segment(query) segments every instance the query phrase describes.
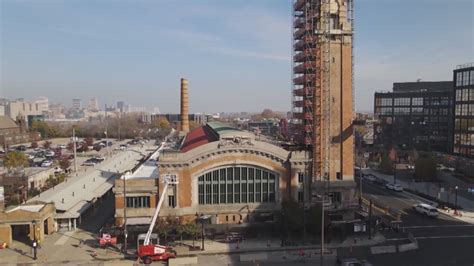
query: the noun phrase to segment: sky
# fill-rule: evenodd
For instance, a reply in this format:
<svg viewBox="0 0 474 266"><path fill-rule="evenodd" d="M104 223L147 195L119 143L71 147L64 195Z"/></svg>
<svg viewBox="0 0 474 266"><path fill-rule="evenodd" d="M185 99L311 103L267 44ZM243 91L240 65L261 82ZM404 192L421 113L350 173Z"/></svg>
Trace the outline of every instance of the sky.
<svg viewBox="0 0 474 266"><path fill-rule="evenodd" d="M122 100L133 106L159 107L162 112L179 112L179 78L184 77L189 79L190 112L215 112L260 111L266 108L281 111L289 111L291 107L291 0L104 0L0 0L0 97L34 99L39 96L47 96L51 101L72 105L72 98L81 98L85 104L92 97L98 98L100 105L113 103ZM355 101L357 111L372 111L374 91L390 91L393 82L424 80L452 80L452 71L456 65L474 61L474 0L355 0Z"/></svg>

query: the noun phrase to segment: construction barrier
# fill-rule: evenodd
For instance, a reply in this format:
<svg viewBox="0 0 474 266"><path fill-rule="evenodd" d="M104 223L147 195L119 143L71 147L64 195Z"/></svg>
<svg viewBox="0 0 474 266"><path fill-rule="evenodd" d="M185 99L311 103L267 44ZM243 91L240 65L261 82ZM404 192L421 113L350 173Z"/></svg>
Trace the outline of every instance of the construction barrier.
<svg viewBox="0 0 474 266"><path fill-rule="evenodd" d="M391 245L387 246L379 246L371 247L371 254L379 254L392 253L396 253L397 251L397 247L394 245Z"/></svg>
<svg viewBox="0 0 474 266"><path fill-rule="evenodd" d="M403 252L411 250L415 250L418 249L418 244L416 243L410 243L408 244L402 244L398 245L398 250L399 252Z"/></svg>

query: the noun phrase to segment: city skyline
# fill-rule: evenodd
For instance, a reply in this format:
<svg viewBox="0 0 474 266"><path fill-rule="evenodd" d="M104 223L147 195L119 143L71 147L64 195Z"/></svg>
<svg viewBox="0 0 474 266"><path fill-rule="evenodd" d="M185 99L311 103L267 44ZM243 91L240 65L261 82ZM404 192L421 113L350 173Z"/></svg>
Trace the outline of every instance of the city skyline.
<svg viewBox="0 0 474 266"><path fill-rule="evenodd" d="M69 103L72 98L99 98L101 103L114 103L120 99L126 99L131 105L148 107L159 106L162 112L177 112L179 108L179 78L183 77L189 80L190 112L215 112L260 111L266 108L281 111L290 111L291 75L291 36L290 1L272 2L229 1L224 4L216 1L190 2L183 6L171 1L145 2L134 4L124 2L92 3L26 2L2 1L2 48L0 96L8 98L34 98L45 95L53 102ZM364 1L356 2L355 85L356 111L370 111L373 104L373 92L377 90L389 90L394 82L425 80L452 80L452 70L455 65L473 61L473 2L466 0L457 0L455 5L441 1ZM404 20L403 26L396 22L402 12Z"/></svg>

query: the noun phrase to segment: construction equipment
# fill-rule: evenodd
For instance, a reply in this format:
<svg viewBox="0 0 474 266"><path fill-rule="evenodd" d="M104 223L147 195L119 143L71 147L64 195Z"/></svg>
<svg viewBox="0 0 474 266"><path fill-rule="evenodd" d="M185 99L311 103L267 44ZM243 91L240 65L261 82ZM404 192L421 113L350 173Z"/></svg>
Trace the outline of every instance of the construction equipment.
<svg viewBox="0 0 474 266"><path fill-rule="evenodd" d="M104 248L108 246L115 246L117 243L117 237L113 235L111 231L105 228L102 228L99 232L99 246L102 248Z"/></svg>
<svg viewBox="0 0 474 266"><path fill-rule="evenodd" d="M113 246L117 245L117 236L121 234L120 229L113 227L102 227L99 231L99 245L102 249L108 246Z"/></svg>
<svg viewBox="0 0 474 266"><path fill-rule="evenodd" d="M177 254L172 248L167 246L159 245L158 241L154 242L151 240L159 240L157 235L152 233L155 224L169 185L174 185L178 184L178 180L176 175L163 175L164 181L164 187L150 225L148 230L146 234L142 234L138 236L138 256L145 264L149 264L153 261L166 261L170 258L175 258ZM142 245L140 240L143 239Z"/></svg>

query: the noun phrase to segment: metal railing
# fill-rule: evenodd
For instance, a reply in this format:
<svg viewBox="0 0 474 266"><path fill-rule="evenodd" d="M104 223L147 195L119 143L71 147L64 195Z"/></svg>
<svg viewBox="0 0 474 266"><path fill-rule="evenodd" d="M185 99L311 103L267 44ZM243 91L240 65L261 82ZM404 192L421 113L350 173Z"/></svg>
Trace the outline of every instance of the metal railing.
<svg viewBox="0 0 474 266"><path fill-rule="evenodd" d="M474 62L470 62L472 63L468 63L456 65L456 69L460 69L465 68L474 67Z"/></svg>

